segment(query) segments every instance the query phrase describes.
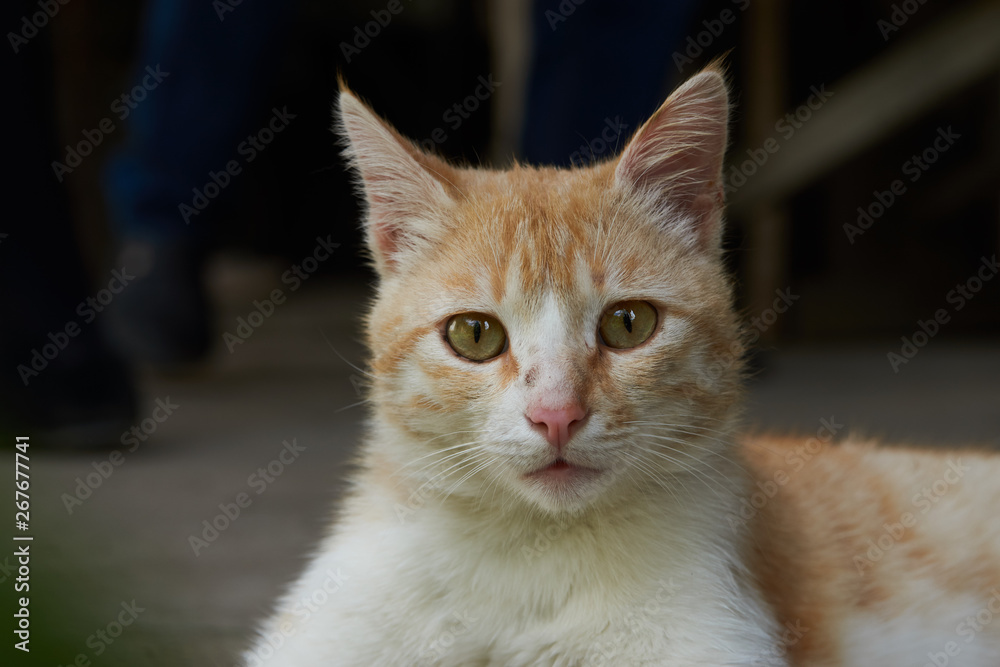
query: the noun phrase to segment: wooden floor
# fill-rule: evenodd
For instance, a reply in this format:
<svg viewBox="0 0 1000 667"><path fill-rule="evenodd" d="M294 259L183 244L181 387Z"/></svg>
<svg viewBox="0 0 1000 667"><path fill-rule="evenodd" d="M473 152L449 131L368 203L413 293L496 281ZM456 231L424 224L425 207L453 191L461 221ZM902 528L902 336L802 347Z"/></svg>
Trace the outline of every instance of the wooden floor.
<svg viewBox="0 0 1000 667"><path fill-rule="evenodd" d="M346 461L358 438L366 406L358 405L361 374L348 364L364 365L355 323L367 297L366 285L318 279L294 294L230 353L222 341L221 331L235 332L236 321L280 283L281 267L230 263L213 272L221 335L213 357L204 368L181 377L144 376L140 419L153 416L157 400L177 406L165 420L132 453L124 446L116 467L106 452L46 453L44 443L33 438L31 454L32 494L31 593L32 653L1 664L85 665L79 655L95 665L229 666L275 595L298 572L341 487ZM751 384L747 423L814 434L823 418L844 424L845 429L931 444L977 442L1000 449L1000 343L965 344L936 338L895 375L885 355L899 344L897 337L862 346L802 348L770 351L763 358L767 366ZM16 560L7 548L0 553L0 586L11 591ZM3 479L12 480L12 451L0 463ZM205 533L205 521L226 527L223 531ZM218 518L227 511L234 516L238 499L244 504L237 518ZM97 488L76 488L89 477Z"/></svg>

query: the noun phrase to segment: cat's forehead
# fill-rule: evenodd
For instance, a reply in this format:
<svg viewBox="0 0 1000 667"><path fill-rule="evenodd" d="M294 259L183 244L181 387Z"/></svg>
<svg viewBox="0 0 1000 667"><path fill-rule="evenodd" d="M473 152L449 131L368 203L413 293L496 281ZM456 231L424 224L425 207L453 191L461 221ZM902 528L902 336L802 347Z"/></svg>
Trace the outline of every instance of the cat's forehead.
<svg viewBox="0 0 1000 667"><path fill-rule="evenodd" d="M599 170L560 170L549 168L518 168L513 170L478 175L473 186L454 211L456 232L449 253L470 260L456 262L456 269L491 274L494 290L509 289L511 279L524 290L551 291L566 295L587 286L603 286L610 278L638 274L647 260L649 245L656 242L655 233L637 222L622 205L620 197L611 187L609 175Z"/></svg>

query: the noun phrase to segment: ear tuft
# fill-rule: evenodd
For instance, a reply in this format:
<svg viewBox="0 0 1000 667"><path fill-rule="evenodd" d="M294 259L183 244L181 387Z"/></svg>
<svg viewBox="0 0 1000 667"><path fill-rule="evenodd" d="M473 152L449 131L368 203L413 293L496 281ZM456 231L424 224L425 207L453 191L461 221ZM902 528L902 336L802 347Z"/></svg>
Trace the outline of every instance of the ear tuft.
<svg viewBox="0 0 1000 667"><path fill-rule="evenodd" d="M726 84L721 71L714 66L710 66L681 85L636 133L620 156L615 173L616 184L650 199L658 224L665 226L685 225L699 246L705 249L718 247L721 241L721 217L724 199L722 176L723 161L726 148L729 105Z"/></svg>

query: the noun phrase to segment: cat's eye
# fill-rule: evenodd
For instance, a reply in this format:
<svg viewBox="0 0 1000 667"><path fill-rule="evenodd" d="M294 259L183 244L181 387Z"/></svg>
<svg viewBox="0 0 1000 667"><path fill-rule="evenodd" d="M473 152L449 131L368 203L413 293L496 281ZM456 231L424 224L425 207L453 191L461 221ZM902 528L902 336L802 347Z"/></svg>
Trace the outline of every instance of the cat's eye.
<svg viewBox="0 0 1000 667"><path fill-rule="evenodd" d="M603 315L600 322L599 331L602 341L609 347L617 349L626 349L635 347L643 343L652 335L657 323L657 311L652 305L644 301L624 301L616 304L607 310Z"/></svg>
<svg viewBox="0 0 1000 667"><path fill-rule="evenodd" d="M497 319L491 316L480 313L463 313L451 317L446 326L446 339L454 351L461 356L474 361L484 361L497 356L504 350L506 342L506 335L503 327Z"/></svg>

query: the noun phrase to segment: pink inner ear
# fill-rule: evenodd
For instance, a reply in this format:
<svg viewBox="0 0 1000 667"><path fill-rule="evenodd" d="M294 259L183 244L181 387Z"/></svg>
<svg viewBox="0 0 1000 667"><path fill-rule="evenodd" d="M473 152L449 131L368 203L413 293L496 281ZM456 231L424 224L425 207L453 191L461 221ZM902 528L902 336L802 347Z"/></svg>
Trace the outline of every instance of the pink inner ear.
<svg viewBox="0 0 1000 667"><path fill-rule="evenodd" d="M714 187L719 178L726 144L728 104L724 81L717 72L702 72L680 87L642 127L626 148L618 165L618 178L640 188L661 192L673 201L692 203L694 199Z"/></svg>
<svg viewBox="0 0 1000 667"><path fill-rule="evenodd" d="M435 234L432 215L425 215L448 201L448 194L436 176L450 171L448 165L434 156L424 154L347 90L340 97L341 126L346 138L345 153L360 176L367 207L366 226L370 247L381 266L398 266L403 259L400 255L415 249Z"/></svg>
<svg viewBox="0 0 1000 667"><path fill-rule="evenodd" d="M657 220L658 224L668 227L686 220L690 225L689 231L703 248L718 246L720 214L724 197L721 176L727 133L728 104L724 81L718 73L708 72L698 75L679 88L643 126L625 149L616 168L616 180L639 190L652 194L660 211L672 211L671 219Z"/></svg>
<svg viewBox="0 0 1000 667"><path fill-rule="evenodd" d="M368 217L367 224L370 230L370 238L388 266L396 266L398 262L397 253L406 245L403 239L404 231L400 226L401 222L398 210L398 204L391 195L382 193L376 185L377 181L385 181L390 179L375 176L370 178L365 178L368 195Z"/></svg>
<svg viewBox="0 0 1000 667"><path fill-rule="evenodd" d="M716 181L722 165L722 157L725 146L725 131L713 128L712 119L692 117L686 119L676 120L654 117L634 140L622 157L619 167L620 173L636 186L673 190L675 197L691 199ZM669 115L670 109L663 109L659 115Z"/></svg>
<svg viewBox="0 0 1000 667"><path fill-rule="evenodd" d="M369 222L372 232L372 239L386 262L391 265L395 264L394 258L399 245L398 240L398 229L388 222L385 216L378 215L373 207Z"/></svg>
<svg viewBox="0 0 1000 667"><path fill-rule="evenodd" d="M399 265L399 252L426 238L418 228L404 227L407 219L395 197L379 193L377 189L370 187L368 198L368 216L367 225L370 231L370 239L388 267L394 267Z"/></svg>

